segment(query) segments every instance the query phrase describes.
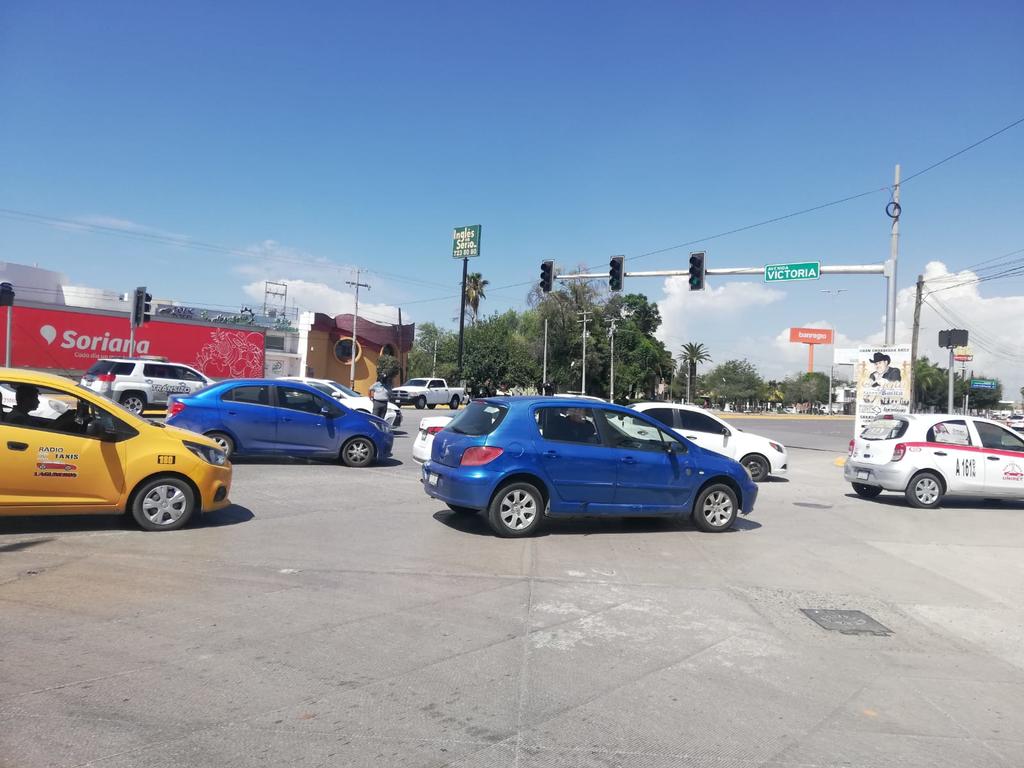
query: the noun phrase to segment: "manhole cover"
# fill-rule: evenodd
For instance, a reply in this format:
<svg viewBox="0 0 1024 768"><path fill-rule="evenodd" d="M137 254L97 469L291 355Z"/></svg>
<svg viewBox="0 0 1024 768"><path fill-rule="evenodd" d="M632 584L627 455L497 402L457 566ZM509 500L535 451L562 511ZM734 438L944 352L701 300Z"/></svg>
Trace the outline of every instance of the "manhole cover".
<svg viewBox="0 0 1024 768"><path fill-rule="evenodd" d="M820 609L800 609L804 614L826 630L835 631L845 634L868 634L880 636L889 636L892 631L861 611L855 610Z"/></svg>

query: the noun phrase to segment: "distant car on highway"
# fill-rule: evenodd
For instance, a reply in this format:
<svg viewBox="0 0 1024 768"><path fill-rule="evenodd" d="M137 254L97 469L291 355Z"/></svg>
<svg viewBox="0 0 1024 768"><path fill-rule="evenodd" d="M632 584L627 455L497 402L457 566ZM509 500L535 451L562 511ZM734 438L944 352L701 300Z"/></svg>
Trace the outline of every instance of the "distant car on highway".
<svg viewBox="0 0 1024 768"><path fill-rule="evenodd" d="M168 408L167 424L202 434L214 440L227 455L281 455L339 459L349 467L364 467L391 454L394 436L389 425L382 419L350 409L306 384L269 379L249 379L221 382L190 396L173 396Z"/></svg>
<svg viewBox="0 0 1024 768"><path fill-rule="evenodd" d="M735 427L712 413L695 406L662 402L646 402L632 405L635 410L645 413L702 447L738 461L746 467L755 483L763 481L772 475L784 475L788 470L788 452L782 443Z"/></svg>
<svg viewBox="0 0 1024 768"><path fill-rule="evenodd" d="M431 457L423 466L421 480L426 493L459 514L485 510L491 527L499 537L519 537L534 534L547 517L594 516L688 517L702 531L715 532L729 530L738 515L751 513L759 491L746 470L736 461L706 450L662 427L650 416L619 406L582 399L533 396L490 398L472 401L460 415L434 436Z"/></svg>
<svg viewBox="0 0 1024 768"><path fill-rule="evenodd" d="M937 508L947 495L987 498L1024 499L1024 438L992 420L943 414L889 416L872 422L850 444L843 475L858 496L871 499L886 491L902 492L910 505L921 508Z"/></svg>
<svg viewBox="0 0 1024 768"><path fill-rule="evenodd" d="M374 409L372 399L338 382L331 380L306 377L281 377L278 381L298 381L309 385L327 395L334 398L350 409L366 413L372 414ZM391 427L398 427L402 421L402 414L401 409L389 402L384 419Z"/></svg>

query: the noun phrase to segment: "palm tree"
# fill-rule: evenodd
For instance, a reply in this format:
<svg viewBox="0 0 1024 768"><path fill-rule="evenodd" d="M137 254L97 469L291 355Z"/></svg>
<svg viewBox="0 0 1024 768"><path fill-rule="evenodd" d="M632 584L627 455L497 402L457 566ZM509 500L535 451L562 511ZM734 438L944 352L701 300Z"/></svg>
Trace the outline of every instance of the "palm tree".
<svg viewBox="0 0 1024 768"><path fill-rule="evenodd" d="M464 301L466 305L470 310L472 314L472 321L475 323L478 317L479 306L481 300L486 298L485 289L489 285L489 281L482 278L481 273L476 272L468 274L466 280Z"/></svg>
<svg viewBox="0 0 1024 768"><path fill-rule="evenodd" d="M696 378L697 366L701 363L711 362L710 354L706 347L701 343L691 343L693 342L682 345L682 363L687 366L688 370L687 395L687 402L692 402L692 383Z"/></svg>
<svg viewBox="0 0 1024 768"><path fill-rule="evenodd" d="M934 406L942 402L942 394L945 388L947 380L947 373L936 364L931 362L927 357L921 357L916 362L914 370L914 390L915 410L919 409L923 404Z"/></svg>

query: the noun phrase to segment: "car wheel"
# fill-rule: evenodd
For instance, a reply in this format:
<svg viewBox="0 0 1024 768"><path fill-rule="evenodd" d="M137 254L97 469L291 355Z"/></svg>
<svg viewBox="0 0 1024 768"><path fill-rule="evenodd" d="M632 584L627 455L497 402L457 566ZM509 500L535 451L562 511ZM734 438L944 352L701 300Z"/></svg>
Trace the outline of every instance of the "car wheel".
<svg viewBox="0 0 1024 768"><path fill-rule="evenodd" d="M729 486L722 484L711 484L698 495L692 514L693 521L697 528L706 532L722 532L729 529L735 520L739 506L735 492Z"/></svg>
<svg viewBox="0 0 1024 768"><path fill-rule="evenodd" d="M770 473L770 465L766 458L757 454L751 454L744 457L740 462L748 471L751 477L754 482L761 482L767 479Z"/></svg>
<svg viewBox="0 0 1024 768"><path fill-rule="evenodd" d="M452 410L458 410L460 403L458 396L453 396L449 404L449 408Z"/></svg>
<svg viewBox="0 0 1024 768"><path fill-rule="evenodd" d="M882 493L883 489L881 487L868 485L859 483L852 483L852 488L857 495L863 498L871 499L875 498Z"/></svg>
<svg viewBox="0 0 1024 768"><path fill-rule="evenodd" d="M470 515L475 514L479 511L477 509L468 507L450 504L446 504L452 512L461 515Z"/></svg>
<svg viewBox="0 0 1024 768"><path fill-rule="evenodd" d="M214 441L229 458L234 453L235 447L233 439L227 434L220 432L209 432L205 436Z"/></svg>
<svg viewBox="0 0 1024 768"><path fill-rule="evenodd" d="M929 509L937 508L940 504L944 494L943 484L941 478L933 472L921 472L912 478L905 491L905 497L910 505L918 508Z"/></svg>
<svg viewBox="0 0 1024 768"><path fill-rule="evenodd" d="M343 462L346 466L358 468L367 466L373 462L376 452L375 446L371 440L365 437L354 437L343 445L341 452L341 457Z"/></svg>
<svg viewBox="0 0 1024 768"><path fill-rule="evenodd" d="M544 509L543 496L534 485L524 482L514 482L499 489L492 499L488 509L488 521L495 533L501 537L514 538L528 536L536 532L540 525Z"/></svg>
<svg viewBox="0 0 1024 768"><path fill-rule="evenodd" d="M145 482L134 494L131 507L132 516L141 528L148 531L162 531L175 530L184 526L194 514L196 505L195 495L191 487L184 480L173 477L158 477Z"/></svg>
<svg viewBox="0 0 1024 768"><path fill-rule="evenodd" d="M415 408L421 410L426 407L426 398L423 396L419 396L415 401Z"/></svg>
<svg viewBox="0 0 1024 768"><path fill-rule="evenodd" d="M147 404L147 399L145 395L139 392L131 391L122 393L118 402L128 411L136 415L141 415Z"/></svg>
<svg viewBox="0 0 1024 768"><path fill-rule="evenodd" d="M431 410L432 410L436 408L436 404L432 404L434 403L427 405L427 408Z"/></svg>

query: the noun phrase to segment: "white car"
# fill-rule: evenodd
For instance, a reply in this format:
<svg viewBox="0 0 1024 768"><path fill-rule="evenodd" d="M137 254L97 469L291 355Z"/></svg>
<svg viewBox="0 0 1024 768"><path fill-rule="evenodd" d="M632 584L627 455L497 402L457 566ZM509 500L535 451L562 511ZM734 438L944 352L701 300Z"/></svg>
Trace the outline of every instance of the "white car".
<svg viewBox="0 0 1024 768"><path fill-rule="evenodd" d="M29 415L43 418L52 421L64 413L69 409L69 405L62 401L49 398L41 397L39 405L35 410L31 411ZM16 404L16 391L7 385L0 385L0 399L5 413L11 411Z"/></svg>
<svg viewBox="0 0 1024 768"><path fill-rule="evenodd" d="M936 508L946 494L990 498L1024 499L1024 438L992 420L944 414L887 416L870 423L850 444L849 455L844 468L844 476L859 496L872 499L884 491L902 492L910 505L921 508Z"/></svg>
<svg viewBox="0 0 1024 768"><path fill-rule="evenodd" d="M1019 432L1024 431L1024 416L1011 416L1007 421L1007 426Z"/></svg>
<svg viewBox="0 0 1024 768"><path fill-rule="evenodd" d="M158 360L122 358L113 358L96 361L81 378L80 385L121 404L127 410L139 416L149 406L166 407L170 394L189 395L211 384L213 380L191 366Z"/></svg>
<svg viewBox="0 0 1024 768"><path fill-rule="evenodd" d="M354 410L372 414L374 406L371 398L364 396L344 385L331 380L302 377L281 377L281 380L294 381L304 383L339 401L346 407ZM402 419L401 409L389 402L385 417L385 421L392 427L400 426Z"/></svg>
<svg viewBox="0 0 1024 768"><path fill-rule="evenodd" d="M453 417L428 417L421 420L419 430L413 444L412 456L419 463L427 462L431 457L432 443L436 434L441 431L452 421Z"/></svg>
<svg viewBox="0 0 1024 768"><path fill-rule="evenodd" d="M645 402L630 406L661 422L700 447L736 460L745 466L755 482L762 482L772 475L784 475L788 470L788 455L785 446L768 438L741 430L703 409L695 406L661 402Z"/></svg>

